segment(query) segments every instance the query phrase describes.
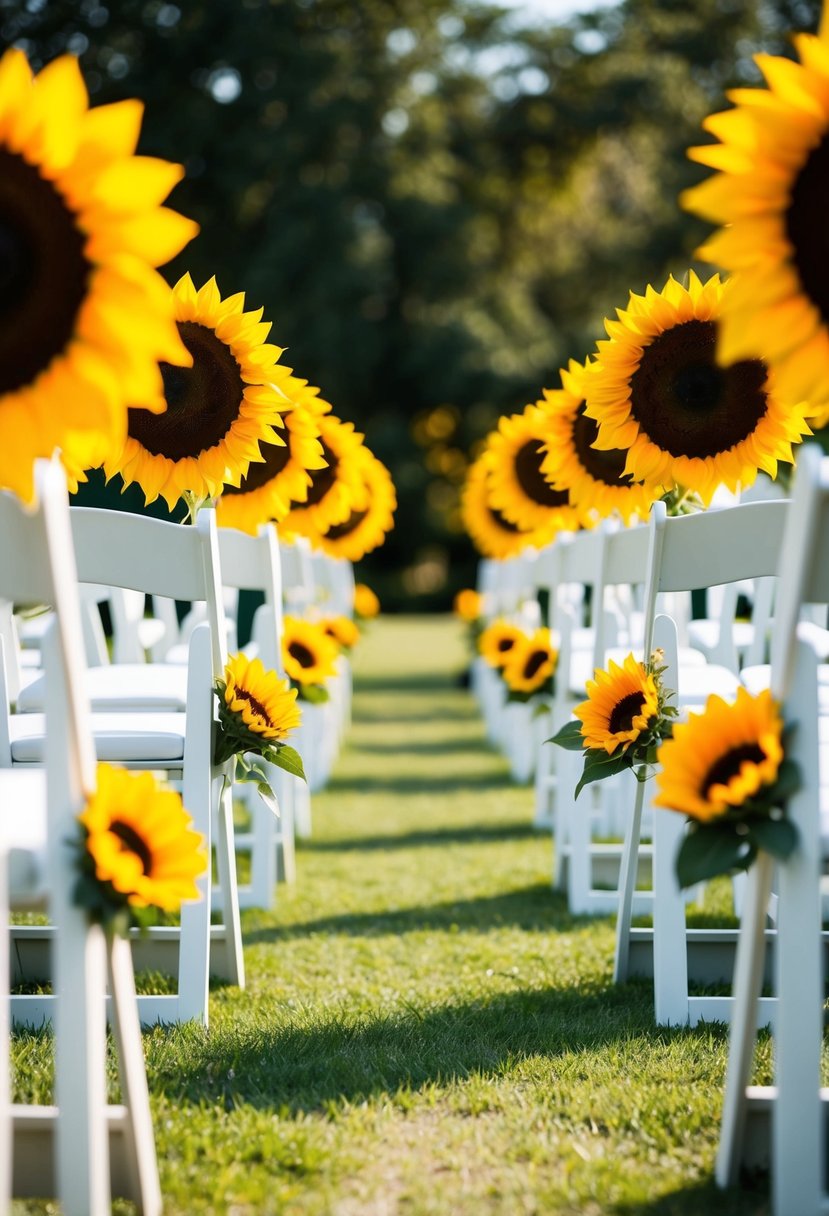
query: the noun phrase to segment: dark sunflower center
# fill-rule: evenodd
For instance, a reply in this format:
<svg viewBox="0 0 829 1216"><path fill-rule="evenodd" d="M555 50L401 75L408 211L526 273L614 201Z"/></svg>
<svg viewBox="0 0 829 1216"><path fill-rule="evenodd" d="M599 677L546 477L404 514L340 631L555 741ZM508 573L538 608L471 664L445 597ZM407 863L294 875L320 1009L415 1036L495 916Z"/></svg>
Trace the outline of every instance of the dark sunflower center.
<svg viewBox="0 0 829 1216"><path fill-rule="evenodd" d="M713 785L720 784L727 785L732 778L738 775L742 764L747 761L757 765L766 759L765 754L757 744L748 744L732 749L714 763L706 774L701 787L701 796L706 796Z"/></svg>
<svg viewBox="0 0 829 1216"><path fill-rule="evenodd" d="M87 292L91 266L84 254L86 238L77 225L77 217L54 186L20 156L0 148L0 393L13 392L32 381L67 347L75 329L77 315Z"/></svg>
<svg viewBox="0 0 829 1216"><path fill-rule="evenodd" d="M670 455L705 458L728 450L751 434L767 411L766 366L759 360L744 360L721 369L715 362L716 322L692 320L675 326L659 335L643 351L639 366L630 380L631 413L653 444Z"/></svg>
<svg viewBox="0 0 829 1216"><path fill-rule="evenodd" d="M513 648L515 644L515 638L503 638L498 640L497 645L498 651L502 653L507 652Z"/></svg>
<svg viewBox="0 0 829 1216"><path fill-rule="evenodd" d="M369 513L368 509L360 512L353 512L347 520L343 523L329 528L325 534L328 539L336 541L349 535L355 531L364 520L368 517Z"/></svg>
<svg viewBox="0 0 829 1216"><path fill-rule="evenodd" d="M529 655L524 667L524 679L532 679L537 673L548 658L547 652L543 650L535 650Z"/></svg>
<svg viewBox="0 0 829 1216"><path fill-rule="evenodd" d="M315 656L310 649L298 641L289 643L288 650L292 657L304 668L309 668L314 666L315 662Z"/></svg>
<svg viewBox="0 0 829 1216"><path fill-rule="evenodd" d="M145 841L132 826L116 819L110 824L109 831L121 841L123 846L122 851L132 853L139 859L144 875L150 874L152 870L153 856Z"/></svg>
<svg viewBox="0 0 829 1216"><path fill-rule="evenodd" d="M328 462L327 467L309 472L312 484L309 488L306 502L298 504L299 508L315 505L322 501L336 483L339 464L339 459L324 440L320 440L323 449L322 456Z"/></svg>
<svg viewBox="0 0 829 1216"><path fill-rule="evenodd" d="M805 292L819 311L824 322L829 322L829 281L825 272L829 250L829 231L826 224L825 201L829 184L829 134L811 152L794 183L788 208L784 218L787 236L794 250L793 260Z"/></svg>
<svg viewBox="0 0 829 1216"><path fill-rule="evenodd" d="M541 440L533 439L526 442L517 452L514 459L515 475L521 489L533 502L545 507L556 507L568 505L568 492L553 489L541 472L541 466L545 455Z"/></svg>
<svg viewBox="0 0 829 1216"><path fill-rule="evenodd" d="M195 322L178 322L178 329L184 344L193 357L193 366L189 368L176 367L164 362L160 364L167 407L163 414L155 415L146 410L132 409L128 411L128 433L153 455L162 455L174 461L196 456L221 442L239 416L245 385L241 377L239 365L228 346L218 338L212 329Z"/></svg>
<svg viewBox="0 0 829 1216"><path fill-rule="evenodd" d="M487 509L496 525L501 529L510 533L517 534L520 530L518 526L507 519L500 511L488 505Z"/></svg>
<svg viewBox="0 0 829 1216"><path fill-rule="evenodd" d="M598 424L584 413L586 403L582 402L573 421L572 434L573 442L579 462L583 468L594 480L613 487L628 487L634 484L631 478L623 474L628 454L624 451L616 449L604 451L593 447L598 434Z"/></svg>
<svg viewBox="0 0 829 1216"><path fill-rule="evenodd" d="M614 707L609 718L608 733L612 734L631 730L634 718L639 714L646 699L642 692L638 691L629 694L618 702Z"/></svg>
<svg viewBox="0 0 829 1216"><path fill-rule="evenodd" d="M246 689L241 689L237 687L235 690L235 697L242 700L246 701L255 714L265 722L269 726L273 726L269 713L263 704Z"/></svg>
<svg viewBox="0 0 829 1216"><path fill-rule="evenodd" d="M250 493L262 487L283 471L291 458L290 439L290 432L286 429L282 434L286 441L284 446L265 443L260 441L259 445L261 454L264 458L262 462L251 463L248 473L241 481L238 487L227 484L223 487L222 494Z"/></svg>

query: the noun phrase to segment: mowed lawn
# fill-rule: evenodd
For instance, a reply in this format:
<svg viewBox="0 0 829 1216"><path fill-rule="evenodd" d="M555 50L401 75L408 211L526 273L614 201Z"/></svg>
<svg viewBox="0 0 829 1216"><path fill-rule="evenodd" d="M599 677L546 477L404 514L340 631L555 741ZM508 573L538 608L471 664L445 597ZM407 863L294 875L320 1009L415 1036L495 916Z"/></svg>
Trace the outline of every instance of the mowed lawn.
<svg viewBox="0 0 829 1216"><path fill-rule="evenodd" d="M297 887L280 889L276 911L244 913L248 989L213 988L209 1032L192 1026L148 1032L145 1040L166 1214L390 1216L507 1214L760 1213L768 1211L767 1179L753 1179L741 1192L719 1193L712 1182L727 1044L722 1026L656 1031L649 984L611 985L612 923L569 917L563 898L550 890L550 837L531 830L532 790L511 785L505 762L487 747L474 702L457 681L466 659L459 625L447 618L397 618L370 625L355 657L354 725L328 790L314 798L313 838L299 847ZM49 1035L18 1034L15 1044L19 1098L50 1100ZM14 1213L57 1212L56 1206L19 1202ZM769 1044L760 1047L757 1080L767 1080Z"/></svg>

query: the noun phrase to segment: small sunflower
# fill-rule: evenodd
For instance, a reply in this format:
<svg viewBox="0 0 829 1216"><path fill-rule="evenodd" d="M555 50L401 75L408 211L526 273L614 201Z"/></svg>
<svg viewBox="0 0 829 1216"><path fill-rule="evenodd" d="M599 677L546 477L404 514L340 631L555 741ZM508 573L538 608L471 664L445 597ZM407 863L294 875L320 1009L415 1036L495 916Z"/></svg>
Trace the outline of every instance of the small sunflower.
<svg viewBox="0 0 829 1216"><path fill-rule="evenodd" d="M596 445L602 449L628 449L625 472L635 478L669 485L675 483L699 493L706 505L720 483L732 490L752 484L760 468L775 478L779 460L793 462L792 445L810 432L801 407L783 406L777 396L765 362L757 358L719 367L715 357L721 301L729 287L715 275L704 284L690 271L688 289L671 277L660 293L649 287L644 296L631 295L628 310L618 311L618 320L604 322L610 339L599 342L595 371L588 377L586 415L599 423Z"/></svg>
<svg viewBox="0 0 829 1216"><path fill-rule="evenodd" d="M483 598L479 592L473 589L465 588L456 593L453 603L453 611L460 619L468 623L473 623L479 620L482 614Z"/></svg>
<svg viewBox="0 0 829 1216"><path fill-rule="evenodd" d="M353 604L355 615L362 619L370 619L376 617L380 611L380 602L375 592L365 584L357 583L354 588L354 595Z"/></svg>
<svg viewBox="0 0 829 1216"><path fill-rule="evenodd" d="M181 166L135 154L143 112L140 101L127 101L91 109L76 58L67 55L55 59L35 77L22 50L10 49L0 59L0 243L4 292L0 330L0 485L28 500L33 496L33 460L60 448L73 478L123 443L129 403L155 411L164 409L158 360L185 365L190 357L177 335L168 288L154 268L176 255L198 230L193 222L160 205L183 174Z"/></svg>
<svg viewBox="0 0 829 1216"><path fill-rule="evenodd" d="M266 670L259 658L250 659L241 652L229 659L225 669L225 687L223 697L227 711L238 717L245 730L268 740L283 741L301 722L301 710L296 704L297 692L273 671Z"/></svg>
<svg viewBox="0 0 829 1216"><path fill-rule="evenodd" d="M99 763L97 773L97 789L78 818L86 833L86 850L93 860L97 881L110 885L126 903L136 908L156 907L165 911L176 911L183 901L199 898L196 880L206 871L207 859L202 836L191 828L192 820L183 808L180 795L171 789L159 787L153 774L148 772L132 772Z"/></svg>
<svg viewBox="0 0 829 1216"><path fill-rule="evenodd" d="M503 679L512 693L531 694L543 689L554 673L558 655L553 645L549 629L540 627L528 638L521 638L509 651L502 670Z"/></svg>
<svg viewBox="0 0 829 1216"><path fill-rule="evenodd" d="M313 546L334 557L356 562L381 545L394 526L393 514L397 504L394 484L387 468L366 447L357 456L364 494L361 508L355 505L344 522L332 525L322 533L306 532Z"/></svg>
<svg viewBox="0 0 829 1216"><path fill-rule="evenodd" d="M366 494L361 474L360 455L364 435L356 432L353 423L343 421L332 414L320 414L316 417L325 465L310 472L311 484L302 500L294 500L281 530L283 534L319 535L335 525L344 523L354 510L361 510L366 504Z"/></svg>
<svg viewBox="0 0 829 1216"><path fill-rule="evenodd" d="M646 518L652 503L662 494L662 487L655 484L634 481L625 471L627 452L621 449L601 450L594 446L598 433L597 423L585 414L585 383L592 365L571 360L567 369L560 369L561 390L543 390L544 399L537 403L545 415L542 473L555 488L568 491L571 503L581 512L594 511L602 518L617 512L627 524L634 517Z"/></svg>
<svg viewBox="0 0 829 1216"><path fill-rule="evenodd" d="M487 449L490 455L489 496L491 507L501 512L504 517L523 531L529 531L543 527L556 531L577 529L580 522L579 512L573 507L568 489L554 489L542 471L547 437L547 413L538 405L528 405L522 413L501 418L497 428L488 439Z"/></svg>
<svg viewBox="0 0 829 1216"><path fill-rule="evenodd" d="M287 411L284 415L284 429L280 434L281 444L260 443L261 462L253 464L237 486L225 484L217 504L217 524L255 534L262 523L282 521L289 513L291 501L302 501L312 483L311 471L325 468L322 445L319 441L319 428L312 413L304 407L286 402Z"/></svg>
<svg viewBox="0 0 829 1216"><path fill-rule="evenodd" d="M284 669L290 679L300 685L321 685L334 674L338 651L337 644L328 634L322 624L286 615L284 622L282 653Z"/></svg>
<svg viewBox="0 0 829 1216"><path fill-rule="evenodd" d="M762 357L773 370L779 391L789 401L808 401L807 415L824 425L829 415L829 256L824 202L829 174L829 22L818 36L802 34L792 38L801 63L766 54L754 57L769 87L733 90L728 95L735 108L709 117L702 125L721 142L691 149L688 155L717 172L682 195L682 203L691 211L722 226L699 251L699 256L733 273L732 290L724 303L717 353L724 362Z"/></svg>
<svg viewBox="0 0 829 1216"><path fill-rule="evenodd" d="M162 496L171 510L186 491L199 500L219 493L224 482L237 486L252 462L261 462L260 443L283 444L273 427L281 427L285 398L278 385L289 376L289 370L276 364L283 350L266 342L271 324L261 322L262 310L245 313L243 293L222 300L214 277L197 291L188 273L173 288L175 314L182 342L192 357L192 368L181 369L162 362L161 367L167 410L157 417L137 408L129 411L127 440L122 452L104 465L108 477L120 472L125 486L137 482L144 492L147 504Z"/></svg>
<svg viewBox="0 0 829 1216"><path fill-rule="evenodd" d="M359 628L351 618L341 615L326 618L321 621L325 631L335 642L338 646L350 651L359 640L360 636Z"/></svg>
<svg viewBox="0 0 829 1216"><path fill-rule="evenodd" d="M531 531L524 531L510 521L496 508L491 505L488 482L490 466L489 454L486 449L469 468L461 499L461 514L464 525L476 547L483 556L500 559L515 556L528 546L541 547L552 540L557 530L554 524L548 524Z"/></svg>
<svg viewBox="0 0 829 1216"><path fill-rule="evenodd" d="M783 759L783 720L768 689L755 697L744 688L738 688L736 702L729 704L716 694L709 697L704 713L690 713L687 722L674 725L673 738L662 744L657 755L662 770L657 773L659 792L654 804L684 813L697 821L705 822L722 817L775 782Z"/></svg>
<svg viewBox="0 0 829 1216"><path fill-rule="evenodd" d="M509 658L516 645L526 638L526 632L515 623L499 618L486 627L482 632L478 641L479 652L491 667L498 669L502 668Z"/></svg>
<svg viewBox="0 0 829 1216"><path fill-rule="evenodd" d="M659 708L659 693L655 679L631 653L620 666L610 659L607 670L596 670L594 680L587 682L588 699L577 706L573 712L582 723L581 730L584 749L603 749L610 755L619 746L623 752L638 739L657 715Z"/></svg>

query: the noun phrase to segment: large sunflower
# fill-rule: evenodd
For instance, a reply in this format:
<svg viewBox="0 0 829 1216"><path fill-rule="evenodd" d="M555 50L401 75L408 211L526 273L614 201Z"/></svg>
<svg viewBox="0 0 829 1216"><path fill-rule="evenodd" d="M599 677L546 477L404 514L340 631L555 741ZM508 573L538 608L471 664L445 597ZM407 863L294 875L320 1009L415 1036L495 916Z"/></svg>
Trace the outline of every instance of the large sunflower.
<svg viewBox="0 0 829 1216"><path fill-rule="evenodd" d="M260 442L282 445L283 441L273 428L282 425L281 413L287 402L278 385L289 377L289 369L277 365L283 350L266 342L271 326L261 321L262 311L245 312L242 292L222 300L214 277L197 291L188 273L173 288L176 320L183 343L192 356L192 367L185 370L161 363L167 411L157 417L137 408L129 410L128 437L120 456L104 463L108 478L119 472L126 486L136 481L143 489L147 503L163 496L171 510L185 491L199 500L219 493L224 482L237 485L252 463L261 461Z"/></svg>
<svg viewBox="0 0 829 1216"><path fill-rule="evenodd" d="M183 174L180 166L135 154L142 116L142 104L133 100L91 109L76 58L60 56L34 78L23 51L11 48L0 58L0 243L3 290L0 331L0 485L31 499L33 460L61 449L71 475L76 475L124 443L128 403L157 411L164 408L158 360L185 365L189 357L176 332L168 289L155 269L179 252L198 230L193 222L159 205Z"/></svg>
<svg viewBox="0 0 829 1216"><path fill-rule="evenodd" d="M284 520L283 534L313 535L322 533L334 525L344 523L355 509L362 509L366 504L366 494L360 470L360 457L363 435L356 432L353 423L343 421L332 414L322 413L316 417L325 465L310 472L311 483L302 499L291 502L291 510Z"/></svg>
<svg viewBox="0 0 829 1216"><path fill-rule="evenodd" d="M529 694L542 690L554 673L558 655L552 644L550 631L546 628L539 628L529 637L519 639L509 651L502 670L504 680L511 692Z"/></svg>
<svg viewBox="0 0 829 1216"><path fill-rule="evenodd" d="M322 685L328 677L334 674L338 651L337 643L329 635L322 624L286 615L284 622L282 652L284 669L290 679L300 685Z"/></svg>
<svg viewBox="0 0 829 1216"><path fill-rule="evenodd" d="M496 508L491 504L489 489L490 455L486 449L469 468L461 499L461 514L463 523L473 542L481 554L486 557L501 559L515 556L528 546L541 547L552 540L557 530L553 522L531 531L524 531L510 521Z"/></svg>
<svg viewBox="0 0 829 1216"><path fill-rule="evenodd" d="M491 667L498 669L502 668L517 645L526 638L526 632L518 625L499 617L483 630L478 641L479 652Z"/></svg>
<svg viewBox="0 0 829 1216"><path fill-rule="evenodd" d="M610 659L607 670L596 670L594 680L588 681L586 688L588 699L574 708L574 714L582 723L583 747L587 749L603 749L609 754L620 748L620 754L638 739L658 713L659 695L655 679L631 653L621 666Z"/></svg>
<svg viewBox="0 0 829 1216"><path fill-rule="evenodd" d="M283 741L301 722L301 709L296 705L297 691L289 687L287 682L274 672L265 669L259 658L250 659L241 652L231 657L226 666L224 698L226 710L238 716L242 726L248 731L268 740Z"/></svg>
<svg viewBox="0 0 829 1216"><path fill-rule="evenodd" d="M171 789L159 787L153 774L148 772L132 772L99 763L97 773L97 788L78 820L87 831L86 848L93 860L98 881L109 884L133 907L156 907L170 912L178 909L182 901L199 898L196 880L206 870L207 860L202 836L191 828L192 820L183 808L180 795Z"/></svg>
<svg viewBox="0 0 829 1216"><path fill-rule="evenodd" d="M554 489L542 472L547 436L547 413L537 405L528 405L522 413L500 418L497 429L489 437L487 447L490 457L489 492L491 506L502 513L505 518L524 531L545 527L558 531L578 529L580 519L579 512L572 505L568 489Z"/></svg>
<svg viewBox="0 0 829 1216"><path fill-rule="evenodd" d="M829 415L829 245L824 206L829 180L829 22L818 36L802 34L793 38L801 63L767 55L755 56L769 88L735 90L728 95L735 108L709 117L703 125L721 142L689 150L690 157L718 171L681 197L688 209L722 226L701 249L698 255L734 273L732 289L724 305L717 353L724 362L762 357L774 371L780 394L789 401L808 401L807 416L817 416L823 426Z"/></svg>
<svg viewBox="0 0 829 1216"><path fill-rule="evenodd" d="M560 369L561 390L543 390L544 399L537 403L545 414L545 436L541 472L555 488L568 491L571 503L582 512L595 511L601 518L616 512L627 522L636 517L646 517L653 502L663 491L657 484L634 481L625 472L627 452L619 449L602 450L594 446L598 432L597 423L585 414L585 383L592 365L571 360L567 369Z"/></svg>
<svg viewBox="0 0 829 1216"><path fill-rule="evenodd" d="M661 746L657 756L662 769L656 774L659 792L654 804L684 813L703 823L720 817L775 782L783 757L783 722L777 706L768 690L754 696L741 686L735 703L729 704L717 695L710 696L703 713L690 713L687 722L674 725L673 737Z"/></svg>
<svg viewBox="0 0 829 1216"><path fill-rule="evenodd" d="M238 486L224 485L217 504L217 521L220 526L233 527L254 535L262 523L283 520L289 512L291 501L302 501L312 483L311 472L326 467L317 422L309 410L286 401L288 412L284 414L284 429L280 434L281 444L260 443L261 461L252 465Z"/></svg>
<svg viewBox="0 0 829 1216"><path fill-rule="evenodd" d="M394 526L393 514L397 504L394 484L387 468L366 447L359 454L359 470L364 489L363 506L353 508L347 519L340 523L332 525L323 533L307 532L312 545L333 557L346 559L352 562L360 561L365 555L382 545L387 534Z"/></svg>
<svg viewBox="0 0 829 1216"><path fill-rule="evenodd" d="M781 404L765 363L757 358L719 367L715 357L721 301L730 288L715 275L704 284L690 271L688 289L671 277L660 293L649 287L643 297L632 293L627 310L618 310L618 320L604 322L610 339L598 343L597 365L586 381L586 414L598 423L597 448L628 450L625 472L635 478L669 485L676 483L699 494L707 505L720 483L732 490L752 484L760 468L775 478L779 460L793 461L792 445L810 432L801 408Z"/></svg>

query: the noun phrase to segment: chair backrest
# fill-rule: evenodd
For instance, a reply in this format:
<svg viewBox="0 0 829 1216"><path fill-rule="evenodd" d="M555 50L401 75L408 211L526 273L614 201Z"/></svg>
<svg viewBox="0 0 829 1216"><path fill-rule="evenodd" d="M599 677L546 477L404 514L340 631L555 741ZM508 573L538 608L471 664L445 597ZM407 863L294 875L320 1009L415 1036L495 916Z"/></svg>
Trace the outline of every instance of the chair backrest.
<svg viewBox="0 0 829 1216"><path fill-rule="evenodd" d="M280 554L285 604L291 612L301 613L316 601L316 590L310 545L304 537L297 537L291 544L280 542Z"/></svg>
<svg viewBox="0 0 829 1216"><path fill-rule="evenodd" d="M324 606L326 611L336 615L353 616L354 586L353 564L345 559L333 557L323 552L314 552L311 556L312 567L316 584L321 590L325 601Z"/></svg>
<svg viewBox="0 0 829 1216"><path fill-rule="evenodd" d="M210 626L214 675L220 676L226 664L227 650L218 543L215 513L212 509L201 509L194 527L171 523L129 513L86 507L73 507L70 512L79 580L83 583L96 583L179 600L205 603L207 620Z"/></svg>
<svg viewBox="0 0 829 1216"><path fill-rule="evenodd" d="M218 528L218 537L223 585L234 589L262 592L266 602L258 609L254 619L254 638L264 665L281 671L281 645L283 626L281 548L273 525L263 525L255 537L231 528Z"/></svg>

